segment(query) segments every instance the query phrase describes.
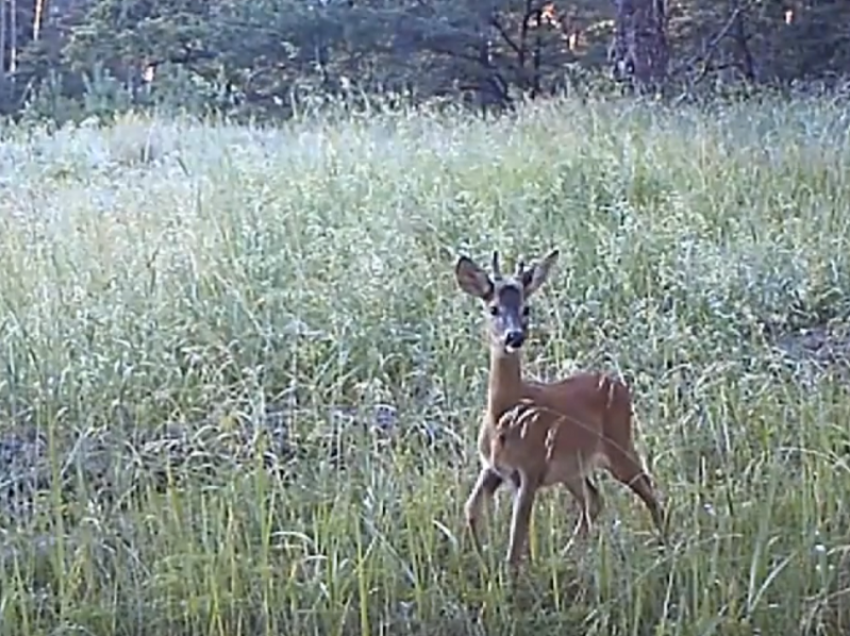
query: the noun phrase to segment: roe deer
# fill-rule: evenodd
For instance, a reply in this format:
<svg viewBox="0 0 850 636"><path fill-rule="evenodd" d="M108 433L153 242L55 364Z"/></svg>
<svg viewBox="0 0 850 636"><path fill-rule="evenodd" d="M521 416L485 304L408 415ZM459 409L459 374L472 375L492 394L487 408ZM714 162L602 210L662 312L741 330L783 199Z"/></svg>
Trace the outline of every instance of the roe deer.
<svg viewBox="0 0 850 636"><path fill-rule="evenodd" d="M490 363L487 405L478 436L481 469L464 508L466 522L476 548L480 551L477 526L485 500L490 499L507 478L514 490L507 562L516 567L526 543L535 494L540 488L563 483L581 506L579 532L585 535L603 508L602 496L590 476L595 467L604 467L619 481L629 486L645 503L660 534L664 536L664 513L634 445L632 435L632 404L629 388L622 382L603 373L580 373L553 383L536 382L524 379L521 374L520 351L526 339L529 319L528 299L546 280L559 255L555 249L543 259L526 268L520 260L513 276L502 276L497 252L493 256L491 276L465 255L459 259L454 270L460 290L483 301L488 317L490 349Z"/></svg>

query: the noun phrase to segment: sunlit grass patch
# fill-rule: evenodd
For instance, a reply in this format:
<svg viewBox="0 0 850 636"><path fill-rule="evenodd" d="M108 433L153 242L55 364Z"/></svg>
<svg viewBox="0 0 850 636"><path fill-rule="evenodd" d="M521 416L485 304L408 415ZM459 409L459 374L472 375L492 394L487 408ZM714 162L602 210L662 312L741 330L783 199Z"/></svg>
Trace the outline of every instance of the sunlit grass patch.
<svg viewBox="0 0 850 636"><path fill-rule="evenodd" d="M396 113L345 122L295 122L274 130L128 117L111 127L8 133L0 157L9 179L0 202L0 460L0 632L9 634L86 633L193 634L517 633L544 628L595 634L841 634L847 629L850 414L846 385L850 144L841 107L822 100L671 111L635 104L554 102L528 107L512 117L486 122L461 114ZM575 511L565 492L542 494L533 520L534 565L514 588L500 565L507 543L507 492L487 520L484 559L475 555L462 533L461 508L477 469L475 438L486 385L486 351L477 308L456 289L451 270L460 251L482 260L495 248L507 259L536 256L553 246L563 250L558 268L533 308L534 336L524 356L527 373L547 378L585 367L619 371L635 386L640 445L673 517L672 543L660 550L643 509L624 488L602 477L606 506L599 528L586 543L570 543Z"/></svg>

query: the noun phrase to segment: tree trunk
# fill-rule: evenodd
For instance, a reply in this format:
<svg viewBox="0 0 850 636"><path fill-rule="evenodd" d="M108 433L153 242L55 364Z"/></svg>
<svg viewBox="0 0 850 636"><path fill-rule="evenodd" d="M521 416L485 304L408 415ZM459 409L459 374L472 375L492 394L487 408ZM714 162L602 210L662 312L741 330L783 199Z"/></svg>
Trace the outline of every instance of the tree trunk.
<svg viewBox="0 0 850 636"><path fill-rule="evenodd" d="M616 9L615 32L611 55L615 76L618 80L630 82L635 91L642 94L653 93L662 90L667 76L669 53L666 31L666 16L664 0L614 0Z"/></svg>
<svg viewBox="0 0 850 636"><path fill-rule="evenodd" d="M33 19L32 30L33 35L32 36L33 41L38 41L45 9L46 0L35 0L35 7Z"/></svg>
<svg viewBox="0 0 850 636"><path fill-rule="evenodd" d="M0 112L6 113L8 108L8 92L6 58L7 41L6 37L7 31L7 22L6 15L7 4L6 0L0 0Z"/></svg>
<svg viewBox="0 0 850 636"><path fill-rule="evenodd" d="M7 26L6 0L0 0L0 83L4 82L6 77L6 50L7 46L6 42Z"/></svg>
<svg viewBox="0 0 850 636"><path fill-rule="evenodd" d="M749 36L747 27L745 23L745 18L744 11L739 11L735 18L735 25L733 35L737 51L738 63L740 69L747 81L754 82L756 78L755 71L755 63L749 45Z"/></svg>
<svg viewBox="0 0 850 636"><path fill-rule="evenodd" d="M17 70L17 0L10 0L9 29L10 33L9 54L9 60L8 69L13 85L15 81L15 74Z"/></svg>

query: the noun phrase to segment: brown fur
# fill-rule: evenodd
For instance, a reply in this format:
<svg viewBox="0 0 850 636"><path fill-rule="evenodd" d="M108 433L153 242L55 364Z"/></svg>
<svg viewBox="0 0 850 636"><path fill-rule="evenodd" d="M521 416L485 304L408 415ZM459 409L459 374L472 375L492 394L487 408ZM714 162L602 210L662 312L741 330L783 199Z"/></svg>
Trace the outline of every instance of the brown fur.
<svg viewBox="0 0 850 636"><path fill-rule="evenodd" d="M595 468L604 467L617 479L631 488L645 503L659 532L664 535L664 514L633 443L632 422L632 401L628 387L621 381L600 373L580 373L556 382L544 383L524 380L521 373L520 351L528 329L527 298L545 282L559 252L553 251L543 261L525 269L521 263L513 277L503 277L499 270L498 257L494 255L492 277L465 256L458 260L456 277L461 290L482 300L487 308L491 353L488 401L478 438L481 469L465 506L466 519L475 545L479 547L477 525L485 499L490 499L507 478L515 489L507 561L516 566L526 545L531 514L537 490L558 483L564 484L581 506L580 531L585 534L602 510L602 496L589 477Z"/></svg>

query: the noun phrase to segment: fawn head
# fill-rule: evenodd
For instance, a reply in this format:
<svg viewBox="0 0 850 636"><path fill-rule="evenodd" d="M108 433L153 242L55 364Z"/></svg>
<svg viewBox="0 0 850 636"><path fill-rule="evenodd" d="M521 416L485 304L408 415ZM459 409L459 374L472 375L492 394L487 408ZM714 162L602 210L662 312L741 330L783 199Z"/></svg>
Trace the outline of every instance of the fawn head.
<svg viewBox="0 0 850 636"><path fill-rule="evenodd" d="M500 353L509 355L518 351L525 342L528 330L529 318L529 310L528 299L546 280L559 255L558 250L553 250L543 259L526 267L520 260L513 275L503 276L500 269L498 252L493 252L492 273L489 274L468 257L463 256L458 260L455 270L455 275L460 289L466 293L481 300L485 305L488 318L491 346Z"/></svg>

